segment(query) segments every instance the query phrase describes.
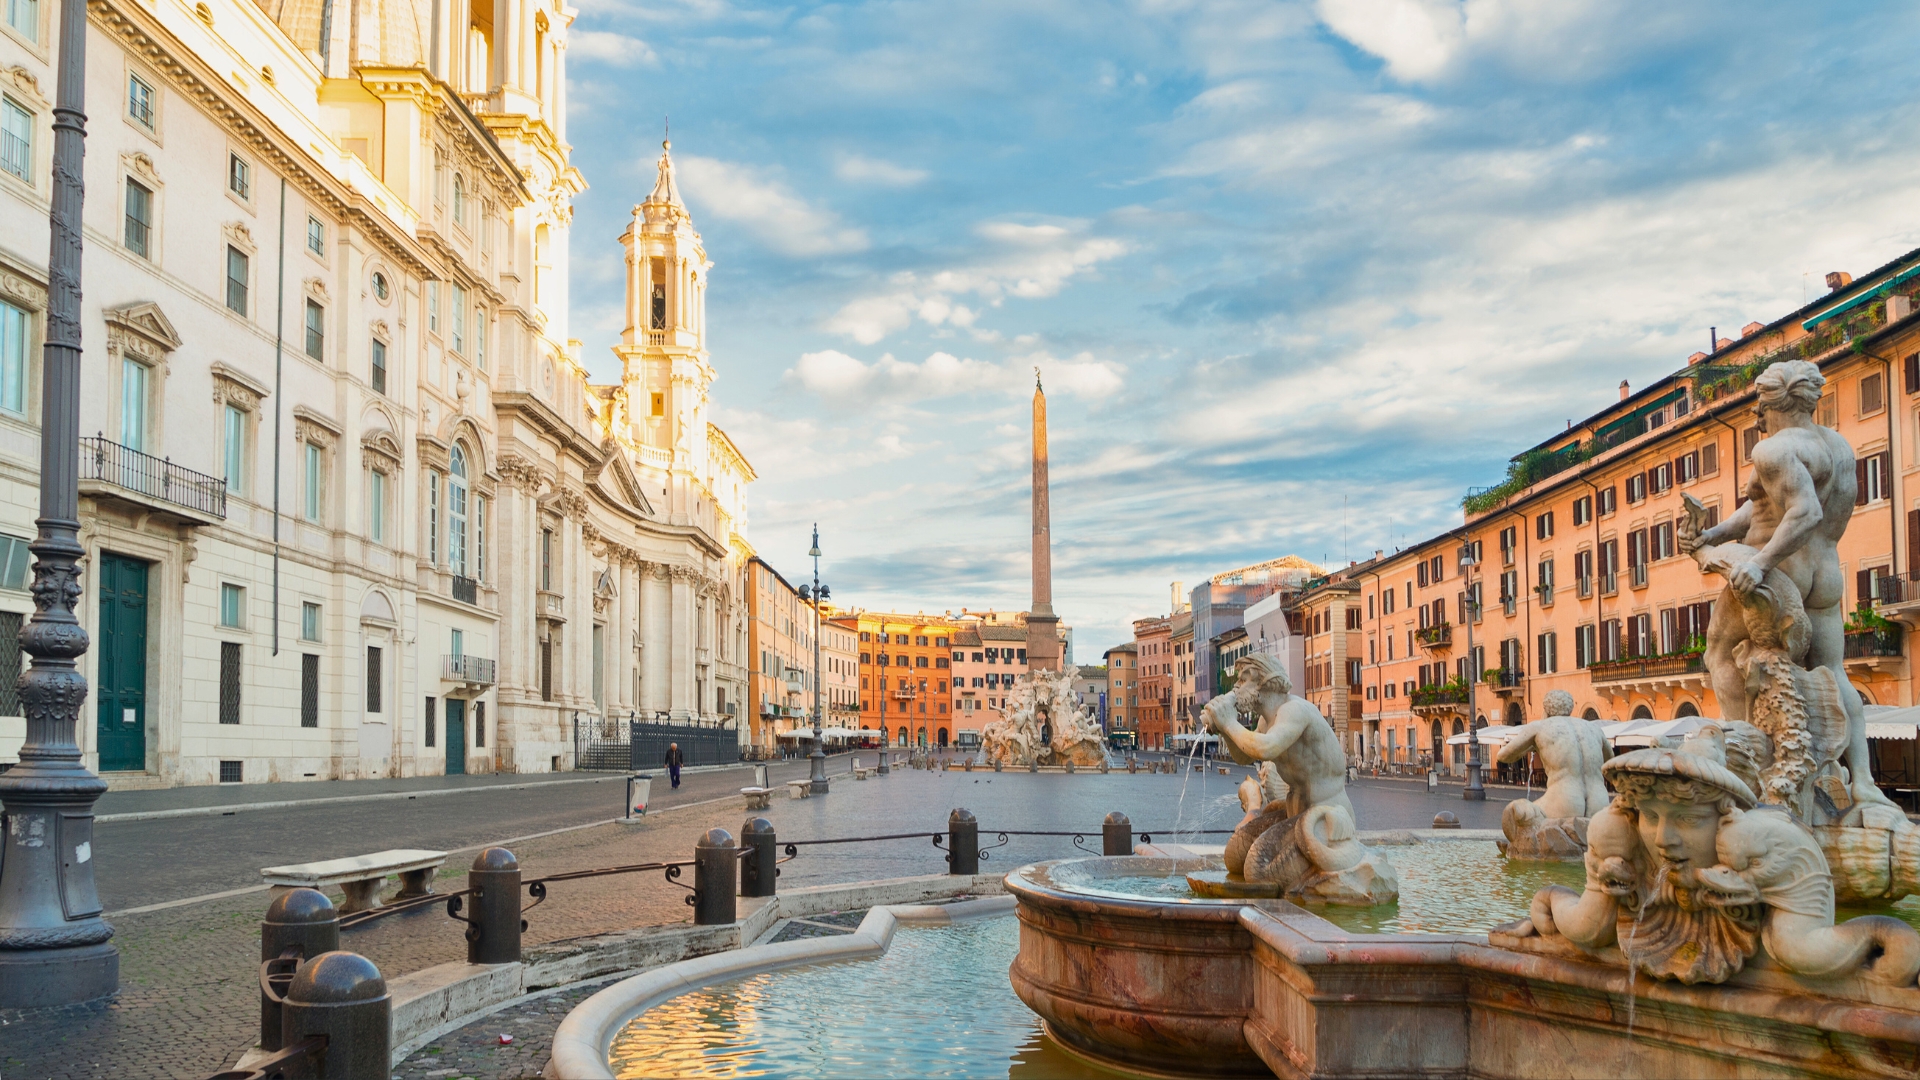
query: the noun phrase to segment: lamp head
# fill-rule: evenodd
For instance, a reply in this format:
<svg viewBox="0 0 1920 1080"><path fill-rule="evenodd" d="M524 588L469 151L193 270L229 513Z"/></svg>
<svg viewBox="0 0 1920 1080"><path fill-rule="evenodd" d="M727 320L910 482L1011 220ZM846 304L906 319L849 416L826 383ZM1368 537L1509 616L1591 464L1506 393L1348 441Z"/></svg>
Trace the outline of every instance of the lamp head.
<svg viewBox="0 0 1920 1080"><path fill-rule="evenodd" d="M812 536L812 545L808 553L810 557L817 558L821 556L818 540L818 527L816 522L813 527Z"/></svg>
<svg viewBox="0 0 1920 1080"><path fill-rule="evenodd" d="M1471 544L1462 544L1459 550L1458 564L1461 569L1469 569L1476 565L1477 561L1474 557Z"/></svg>

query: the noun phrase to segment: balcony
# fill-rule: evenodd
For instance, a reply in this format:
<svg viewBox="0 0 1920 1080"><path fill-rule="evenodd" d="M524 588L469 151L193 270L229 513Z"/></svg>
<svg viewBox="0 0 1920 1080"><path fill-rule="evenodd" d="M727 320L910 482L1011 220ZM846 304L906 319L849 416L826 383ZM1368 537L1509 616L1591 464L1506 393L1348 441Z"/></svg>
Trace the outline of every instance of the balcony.
<svg viewBox="0 0 1920 1080"><path fill-rule="evenodd" d="M458 575L454 575L451 580L451 596L457 601L477 606L478 600L478 583L474 578Z"/></svg>
<svg viewBox="0 0 1920 1080"><path fill-rule="evenodd" d="M1416 630L1416 641L1423 647L1433 650L1449 649L1451 645L1451 623L1440 623Z"/></svg>
<svg viewBox="0 0 1920 1080"><path fill-rule="evenodd" d="M1524 672L1516 669L1491 669L1483 673L1483 680L1491 686L1498 694L1509 695L1518 691L1523 687L1525 679Z"/></svg>
<svg viewBox="0 0 1920 1080"><path fill-rule="evenodd" d="M889 693L893 699L902 701L911 700L915 697L915 691L910 690L894 690Z"/></svg>
<svg viewBox="0 0 1920 1080"><path fill-rule="evenodd" d="M1904 660L1904 628L1893 623L1866 629L1850 629L1845 635L1843 649L1845 667L1850 670L1863 671L1890 670L1899 666Z"/></svg>
<svg viewBox="0 0 1920 1080"><path fill-rule="evenodd" d="M464 654L452 655L443 655L443 671L442 676L445 681L464 684L470 687L482 687L494 685L496 681L496 660Z"/></svg>
<svg viewBox="0 0 1920 1080"><path fill-rule="evenodd" d="M549 589L539 589L536 595L536 616L549 622L562 623L566 621L564 607L564 595Z"/></svg>
<svg viewBox="0 0 1920 1080"><path fill-rule="evenodd" d="M1457 706L1465 706L1469 692L1465 686L1456 683L1436 686L1425 686L1415 690L1410 699L1412 709L1417 713L1448 712L1458 711Z"/></svg>
<svg viewBox="0 0 1920 1080"><path fill-rule="evenodd" d="M1634 693L1651 694L1670 694L1677 690L1705 691L1709 682L1703 655L1698 653L1684 653L1670 656L1635 658L1598 662L1587 668L1592 685L1610 696L1628 696Z"/></svg>
<svg viewBox="0 0 1920 1080"><path fill-rule="evenodd" d="M79 438L79 491L92 497L117 499L146 510L154 510L189 525L211 525L226 520L227 482L172 464L170 460L160 459L100 437Z"/></svg>

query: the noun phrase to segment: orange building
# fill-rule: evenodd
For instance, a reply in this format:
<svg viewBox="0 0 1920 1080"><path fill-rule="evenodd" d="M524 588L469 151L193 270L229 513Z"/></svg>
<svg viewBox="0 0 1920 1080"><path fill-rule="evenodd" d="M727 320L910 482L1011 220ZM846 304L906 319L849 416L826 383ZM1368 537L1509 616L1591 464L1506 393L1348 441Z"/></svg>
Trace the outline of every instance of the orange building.
<svg viewBox="0 0 1920 1080"><path fill-rule="evenodd" d="M861 703L860 726L885 732L890 745L947 745L952 741L955 727L951 714L951 645L957 628L951 621L919 615L855 612L848 615L857 629Z"/></svg>
<svg viewBox="0 0 1920 1080"><path fill-rule="evenodd" d="M1705 628L1723 581L1704 575L1678 548L1675 530L1684 494L1699 499L1714 522L1742 503L1756 441L1753 379L1774 361L1806 358L1819 366L1828 381L1815 420L1841 433L1855 447L1858 500L1839 553L1848 583L1847 673L1868 703L1906 706L1916 699L1906 628L1920 623L1920 485L1911 482L1920 465L1920 321L1912 314L1920 277L1919 250L1860 279L1830 274L1831 293L1769 324L1750 323L1737 339L1718 338L1712 355L1696 354L1682 370L1616 402L1514 458L1505 483L1468 494L1463 526L1353 569L1365 645L1361 758L1405 764L1437 759L1453 770L1464 764L1464 749L1444 745L1469 722L1517 722L1541 716L1543 694L1558 688L1574 695L1576 715L1608 720L1718 714L1701 656Z"/></svg>
<svg viewBox="0 0 1920 1080"><path fill-rule="evenodd" d="M1364 757L1364 743L1360 722L1363 718L1361 680L1364 631L1363 610L1359 602L1361 588L1355 576L1368 568L1361 564L1306 583L1293 601L1302 631L1302 684L1294 690L1321 711L1354 757Z"/></svg>
<svg viewBox="0 0 1920 1080"><path fill-rule="evenodd" d="M1134 621L1134 644L1138 668L1139 704L1136 709L1138 744L1141 749L1166 749L1172 747L1175 729L1172 722L1173 659L1171 649L1171 617L1157 617Z"/></svg>
<svg viewBox="0 0 1920 1080"><path fill-rule="evenodd" d="M1107 667L1108 697L1108 729L1110 733L1122 731L1136 733L1137 740L1139 695L1138 682L1137 645L1130 642L1108 649L1104 657Z"/></svg>

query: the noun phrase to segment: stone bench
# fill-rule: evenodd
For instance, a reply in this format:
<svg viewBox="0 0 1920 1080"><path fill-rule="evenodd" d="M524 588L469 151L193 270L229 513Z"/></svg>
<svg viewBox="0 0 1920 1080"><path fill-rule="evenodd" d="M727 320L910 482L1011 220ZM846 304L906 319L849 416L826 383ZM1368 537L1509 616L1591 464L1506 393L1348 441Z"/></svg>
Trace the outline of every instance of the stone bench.
<svg viewBox="0 0 1920 1080"><path fill-rule="evenodd" d="M740 789L740 793L746 798L746 809L766 809L770 807L770 800L774 789L764 787L748 786Z"/></svg>
<svg viewBox="0 0 1920 1080"><path fill-rule="evenodd" d="M862 767L856 765L853 769L854 778L857 780L866 780L874 770L868 767Z"/></svg>
<svg viewBox="0 0 1920 1080"><path fill-rule="evenodd" d="M259 872L274 896L302 887L323 890L329 886L339 885L346 898L338 910L341 915L380 908L379 888L389 875L400 874L401 888L390 900L403 900L432 894L432 877L447 857L446 852L415 849L393 849L360 856L265 868Z"/></svg>
<svg viewBox="0 0 1920 1080"><path fill-rule="evenodd" d="M811 796L811 780L794 780L786 783L791 799L805 799Z"/></svg>

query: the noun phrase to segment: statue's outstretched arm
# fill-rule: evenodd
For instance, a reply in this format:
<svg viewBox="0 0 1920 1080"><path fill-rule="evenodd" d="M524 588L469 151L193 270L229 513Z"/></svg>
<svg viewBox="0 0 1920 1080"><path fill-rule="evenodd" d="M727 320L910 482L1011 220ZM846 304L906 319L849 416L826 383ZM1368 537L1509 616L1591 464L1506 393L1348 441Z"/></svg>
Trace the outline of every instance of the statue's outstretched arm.
<svg viewBox="0 0 1920 1080"><path fill-rule="evenodd" d="M1495 757L1498 762L1504 764L1512 764L1523 760L1534 748L1538 737L1537 724L1523 725L1521 733L1508 739Z"/></svg>

